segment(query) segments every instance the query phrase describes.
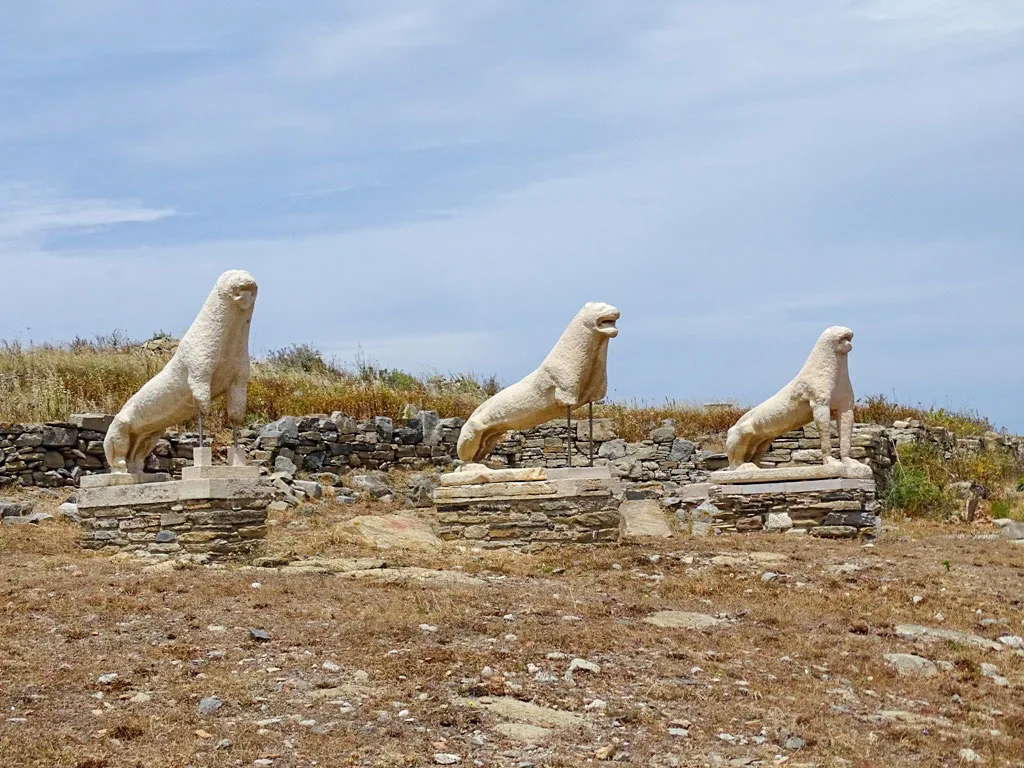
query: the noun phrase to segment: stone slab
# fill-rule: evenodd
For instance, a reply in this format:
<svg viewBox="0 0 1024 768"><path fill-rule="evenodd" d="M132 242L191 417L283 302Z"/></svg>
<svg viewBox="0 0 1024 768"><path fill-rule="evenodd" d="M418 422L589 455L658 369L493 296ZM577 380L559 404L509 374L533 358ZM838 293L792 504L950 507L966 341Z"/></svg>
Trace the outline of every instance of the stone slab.
<svg viewBox="0 0 1024 768"><path fill-rule="evenodd" d="M682 500L705 499L709 497L711 485L710 483L691 483L680 488L676 496Z"/></svg>
<svg viewBox="0 0 1024 768"><path fill-rule="evenodd" d="M78 495L78 506L79 510L102 507L130 507L138 505L155 504L177 501L192 501L206 499L235 499L260 498L273 493L271 487L259 481L220 479L200 479L149 483L133 485L117 485L106 487L82 488Z"/></svg>
<svg viewBox="0 0 1024 768"><path fill-rule="evenodd" d="M441 486L434 491L434 504L439 507L496 501L513 501L523 499L555 499L577 496L611 496L620 489L620 481L611 478L606 468L592 468L605 470L604 474L574 470L566 476L551 475L566 470L547 470L549 480L526 482L504 482L457 486Z"/></svg>
<svg viewBox="0 0 1024 768"><path fill-rule="evenodd" d="M107 473L100 474L83 475L80 479L80 488L85 489L140 485L152 483L162 483L171 481L171 475L167 473Z"/></svg>
<svg viewBox="0 0 1024 768"><path fill-rule="evenodd" d="M546 481L536 481L534 482L504 482L486 483L477 485L443 486L436 489L434 494L435 502L450 502L469 501L498 498L534 497L541 496L554 496L557 492L557 485Z"/></svg>
<svg viewBox="0 0 1024 768"><path fill-rule="evenodd" d="M247 480L258 480L260 476L260 470L258 466L241 466L219 465L215 466L199 465L182 468L182 480L224 479Z"/></svg>
<svg viewBox="0 0 1024 768"><path fill-rule="evenodd" d="M609 466L596 466L592 467L567 467L563 468L547 469L547 478L550 480L572 480L611 479L611 472Z"/></svg>
<svg viewBox="0 0 1024 768"><path fill-rule="evenodd" d="M644 622L663 628L699 630L710 629L728 625L728 621L707 614L688 612L665 610L656 613L644 618Z"/></svg>
<svg viewBox="0 0 1024 768"><path fill-rule="evenodd" d="M765 483L728 484L717 486L723 493L744 495L813 492L847 490L875 490L875 483L873 479L859 479L834 478L826 479Z"/></svg>
<svg viewBox="0 0 1024 768"><path fill-rule="evenodd" d="M478 699L457 699L456 703L461 706L485 710L505 720L524 723L545 728L571 728L581 725L584 721L580 715L570 712L550 708L508 697L482 697Z"/></svg>
<svg viewBox="0 0 1024 768"><path fill-rule="evenodd" d="M664 511L660 504L654 500L626 500L619 507L619 513L621 517L620 528L621 536L625 538L652 537L658 537L662 538L671 537L672 532Z"/></svg>
<svg viewBox="0 0 1024 768"><path fill-rule="evenodd" d="M379 548L387 549L395 548L437 549L443 544L442 540L435 535L429 523L419 518L397 515L367 516L357 517L343 524L344 527Z"/></svg>
<svg viewBox="0 0 1024 768"><path fill-rule="evenodd" d="M441 475L440 486L447 487L513 482L520 482L543 481L547 479L547 471L541 467L531 468L491 469L475 464L463 466L459 471Z"/></svg>
<svg viewBox="0 0 1024 768"><path fill-rule="evenodd" d="M765 469L752 469L720 470L712 473L709 478L710 482L721 485L767 483L845 478L866 480L874 477L870 466L853 462L846 464L836 464L804 466L780 467Z"/></svg>

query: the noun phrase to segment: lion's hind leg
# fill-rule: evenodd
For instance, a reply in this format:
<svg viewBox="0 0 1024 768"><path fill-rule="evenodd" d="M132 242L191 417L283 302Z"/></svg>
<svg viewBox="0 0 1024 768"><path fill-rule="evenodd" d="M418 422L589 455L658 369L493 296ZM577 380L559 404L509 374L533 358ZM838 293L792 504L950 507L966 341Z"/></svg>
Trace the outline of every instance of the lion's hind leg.
<svg viewBox="0 0 1024 768"><path fill-rule="evenodd" d="M494 447L500 442L505 433L505 430L493 430L482 439L476 455L476 461L482 461L492 454Z"/></svg>
<svg viewBox="0 0 1024 768"><path fill-rule="evenodd" d="M460 459L467 463L476 462L483 437L482 431L479 426L479 422L472 417L465 424L460 433L457 445L457 453Z"/></svg>
<svg viewBox="0 0 1024 768"><path fill-rule="evenodd" d="M764 456L768 451L774 439L770 437L756 444L750 456L747 461L752 464L758 465Z"/></svg>
<svg viewBox="0 0 1024 768"><path fill-rule="evenodd" d="M145 468L145 460L159 441L162 435L162 430L149 433L140 436L134 441L127 460L128 471L132 473L143 473Z"/></svg>
<svg viewBox="0 0 1024 768"><path fill-rule="evenodd" d="M730 469L734 470L739 468L744 464L749 463L754 452L756 436L747 424L739 422L730 429L727 434L726 449Z"/></svg>

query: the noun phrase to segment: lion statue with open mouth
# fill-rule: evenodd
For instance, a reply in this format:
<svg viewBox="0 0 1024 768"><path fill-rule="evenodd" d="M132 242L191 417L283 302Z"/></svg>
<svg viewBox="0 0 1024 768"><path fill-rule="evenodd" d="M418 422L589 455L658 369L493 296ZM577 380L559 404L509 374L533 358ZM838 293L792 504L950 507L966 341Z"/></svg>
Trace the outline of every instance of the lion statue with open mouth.
<svg viewBox="0 0 1024 768"><path fill-rule="evenodd" d="M538 369L516 383L502 390L479 406L462 427L457 447L459 458L468 463L478 462L487 457L506 432L515 429L526 429L565 415L566 409L603 399L607 390L607 349L609 340L619 334L615 324L620 316L619 309L601 302L588 302L576 315Z"/></svg>

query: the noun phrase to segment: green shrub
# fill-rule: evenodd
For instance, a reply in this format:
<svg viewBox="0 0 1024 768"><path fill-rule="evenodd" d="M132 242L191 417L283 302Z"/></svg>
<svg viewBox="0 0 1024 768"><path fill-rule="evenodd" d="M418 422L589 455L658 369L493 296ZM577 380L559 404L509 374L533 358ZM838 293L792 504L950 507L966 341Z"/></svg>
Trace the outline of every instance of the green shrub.
<svg viewBox="0 0 1024 768"><path fill-rule="evenodd" d="M957 502L951 487L954 483L968 482L981 488L987 497L1005 500L1002 495L1005 488L1017 482L1021 471L1020 463L1015 455L1008 451L993 449L977 452L955 451L949 456L937 446L926 443L913 443L899 446L891 484L885 499L886 507L901 509L911 515L943 515L952 511ZM996 501L993 505L993 515L1000 502Z"/></svg>
<svg viewBox="0 0 1024 768"><path fill-rule="evenodd" d="M1006 499L996 499L991 502L991 514L993 519L1010 518L1014 511L1014 506L1012 502Z"/></svg>
<svg viewBox="0 0 1024 768"><path fill-rule="evenodd" d="M300 371L307 373L324 374L331 372L332 368L323 359L320 351L307 344L293 344L287 347L270 352L265 360L267 364L283 370Z"/></svg>
<svg viewBox="0 0 1024 768"><path fill-rule="evenodd" d="M899 509L911 516L924 516L943 515L949 511L953 505L951 497L944 488L930 476L927 468L899 462L894 469L886 500L886 507Z"/></svg>

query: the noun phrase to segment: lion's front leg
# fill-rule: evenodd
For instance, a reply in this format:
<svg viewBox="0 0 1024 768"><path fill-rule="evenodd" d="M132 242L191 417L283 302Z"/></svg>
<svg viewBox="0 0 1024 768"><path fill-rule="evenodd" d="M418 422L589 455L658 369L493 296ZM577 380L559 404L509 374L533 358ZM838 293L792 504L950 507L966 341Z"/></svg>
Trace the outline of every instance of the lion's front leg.
<svg viewBox="0 0 1024 768"><path fill-rule="evenodd" d="M840 459L845 463L849 461L850 457L854 419L854 412L853 408L845 408L837 414L837 420L839 435L840 447Z"/></svg>
<svg viewBox="0 0 1024 768"><path fill-rule="evenodd" d="M839 463L831 454L831 411L828 404L818 404L812 403L813 418L819 432L822 458L822 464L827 465Z"/></svg>
<svg viewBox="0 0 1024 768"><path fill-rule="evenodd" d="M236 427L244 425L247 402L247 382L246 378L242 377L232 381L228 388L225 396L226 410L229 423Z"/></svg>

